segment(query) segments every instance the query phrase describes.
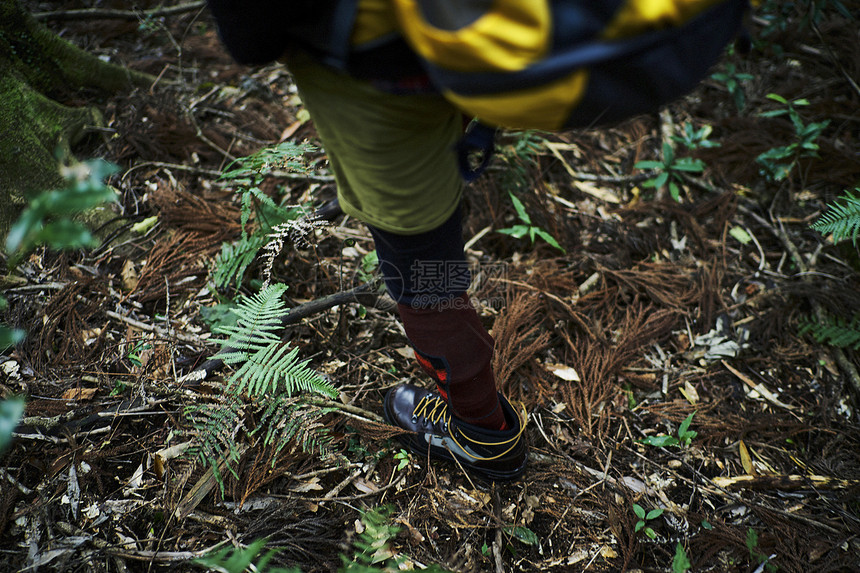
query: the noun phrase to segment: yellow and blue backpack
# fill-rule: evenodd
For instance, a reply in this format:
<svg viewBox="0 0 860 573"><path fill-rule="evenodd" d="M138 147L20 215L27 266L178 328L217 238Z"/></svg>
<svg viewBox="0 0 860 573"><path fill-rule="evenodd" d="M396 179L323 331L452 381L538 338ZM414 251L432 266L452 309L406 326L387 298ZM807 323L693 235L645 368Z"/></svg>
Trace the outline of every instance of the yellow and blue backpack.
<svg viewBox="0 0 860 573"><path fill-rule="evenodd" d="M421 65L435 88L457 107L486 124L500 127L559 130L613 122L644 112L649 112L695 88L739 31L749 2L742 0L208 0L226 46L243 63L261 63L278 58L291 43L316 53L323 61L361 76L377 66L388 74Z"/></svg>
<svg viewBox="0 0 860 573"><path fill-rule="evenodd" d="M504 127L556 130L612 122L652 110L692 90L704 78L739 30L747 2L738 0L393 0L401 32L416 53L422 58L433 84L455 105L484 122Z"/></svg>

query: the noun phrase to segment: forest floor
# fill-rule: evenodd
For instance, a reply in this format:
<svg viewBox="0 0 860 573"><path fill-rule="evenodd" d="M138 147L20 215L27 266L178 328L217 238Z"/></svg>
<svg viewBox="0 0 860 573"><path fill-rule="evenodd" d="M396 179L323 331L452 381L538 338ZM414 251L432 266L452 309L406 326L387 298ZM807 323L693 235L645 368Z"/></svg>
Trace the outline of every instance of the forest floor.
<svg viewBox="0 0 860 573"><path fill-rule="evenodd" d="M860 571L860 428L857 351L818 342L801 328L826 316L849 321L860 313L860 260L851 242L836 245L809 227L834 200L860 183L860 39L857 24L831 9L813 26L797 12L802 3L786 3L784 19L763 11L752 24L753 52L730 55L695 92L656 114L609 127L560 133L504 133L493 165L465 194L465 231L482 318L496 339L496 368L501 389L528 414L529 467L522 481L491 486L470 480L459 468L404 455L379 417L385 390L406 380L429 384L415 365L389 299L377 294L347 297L284 328L284 337L340 390L340 412L320 419L332 437L327 458L288 447L277 456L244 430L233 435L242 458L224 473L224 493L206 467L182 449L199 437L188 408L220 399L230 369L213 367L190 378L219 348L209 326L233 291L212 287L216 255L241 235L241 185L219 176L233 160L283 142L314 144L297 159L302 168L279 167L263 176L259 188L277 203L318 207L335 196L332 173L284 67L245 68L233 64L220 45L209 15L199 9L165 17L70 19L59 13L42 18L51 29L90 52L160 78L151 89L122 94L56 94L65 104L98 106L106 125L74 150L80 159L101 157L120 166L110 183L120 194L113 221L100 232L101 246L89 252L35 252L5 278L3 323L27 330L27 340L0 356L0 392L27 395L26 419L0 463L0 556L3 570L115 571L200 570L189 561L215 548L244 547L261 538L278 551L272 563L314 571L335 571L358 553L357 542L373 538L406 566L438 565L452 571L672 571L683 571L679 545L696 571ZM273 263L273 279L290 285L285 297L293 308L356 288L365 277L373 241L358 221L343 216L309 233L310 244L286 244ZM821 121L818 157L799 158L782 181L769 176L758 155L796 141L797 123L761 114L786 108L771 93L793 102L805 127ZM661 159L663 145L704 163L704 172L678 172L679 200L644 184L654 173L633 167L639 161ZM496 232L521 223L508 193L518 196L531 220L565 250ZM33 13L101 7L101 2L25 2ZM252 293L264 263L254 262L240 292ZM715 148L695 144L695 132L707 127ZM260 409L244 405L245 427L252 429ZM856 15L858 2L843 2Z"/></svg>

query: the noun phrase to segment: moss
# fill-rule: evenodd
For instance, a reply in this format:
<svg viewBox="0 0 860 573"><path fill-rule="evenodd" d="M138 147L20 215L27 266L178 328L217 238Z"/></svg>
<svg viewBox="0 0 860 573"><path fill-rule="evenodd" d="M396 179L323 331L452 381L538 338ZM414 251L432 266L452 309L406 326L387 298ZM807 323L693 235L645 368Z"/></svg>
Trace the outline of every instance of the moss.
<svg viewBox="0 0 860 573"><path fill-rule="evenodd" d="M58 170L58 158L71 156L71 147L88 126L102 125L100 113L94 108L68 108L43 95L87 87L113 92L138 86L150 86L154 81L154 77L108 63L62 39L34 20L17 0L0 0L0 238L4 237L10 224L16 217L29 194L62 185Z"/></svg>
<svg viewBox="0 0 860 573"><path fill-rule="evenodd" d="M0 0L0 54L7 54L8 61L32 87L43 93L83 87L95 88L108 92L114 92L133 87L149 87L156 79L152 76L104 61L56 35L36 20L14 0Z"/></svg>
<svg viewBox="0 0 860 573"><path fill-rule="evenodd" d="M58 157L69 157L71 145L81 136L86 127L101 124L101 117L98 111L92 108L70 108L59 104L35 91L15 73L6 73L0 68L0 207L0 237L5 236L10 224L16 217L21 207L32 194L47 189L55 188L63 184L58 169Z"/></svg>

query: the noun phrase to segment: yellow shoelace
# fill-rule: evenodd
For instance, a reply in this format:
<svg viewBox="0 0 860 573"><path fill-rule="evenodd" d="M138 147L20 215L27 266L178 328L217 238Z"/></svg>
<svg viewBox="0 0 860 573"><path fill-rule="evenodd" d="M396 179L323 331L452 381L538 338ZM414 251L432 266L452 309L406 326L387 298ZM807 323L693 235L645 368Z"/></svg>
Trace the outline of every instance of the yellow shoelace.
<svg viewBox="0 0 860 573"><path fill-rule="evenodd" d="M458 440L454 432L450 431L451 425L451 416L447 404L440 396L428 395L422 398L413 410L413 418L423 417L435 424L443 421L445 429L452 440L463 452L476 461L491 461L502 457L510 452L517 444L525 429L525 412L517 413L519 431L509 439L499 442L482 442L469 437L460 432L464 438L473 444L490 447L500 446L511 444L506 450L492 457L481 457L469 453Z"/></svg>

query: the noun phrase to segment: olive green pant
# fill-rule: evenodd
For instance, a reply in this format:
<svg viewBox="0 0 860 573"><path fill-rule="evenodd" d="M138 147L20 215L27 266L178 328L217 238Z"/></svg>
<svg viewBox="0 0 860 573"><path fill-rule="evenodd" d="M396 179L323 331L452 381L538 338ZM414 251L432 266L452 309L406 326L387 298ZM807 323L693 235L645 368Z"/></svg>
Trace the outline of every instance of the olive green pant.
<svg viewBox="0 0 860 573"><path fill-rule="evenodd" d="M369 84L327 67L300 53L290 57L288 66L295 80L302 102L310 114L327 154L337 182L340 205L345 212L374 227L396 234L409 235L430 231L443 223L453 214L461 199L463 185L454 148L462 133L462 120L459 112L438 95L396 95L380 91Z"/></svg>

